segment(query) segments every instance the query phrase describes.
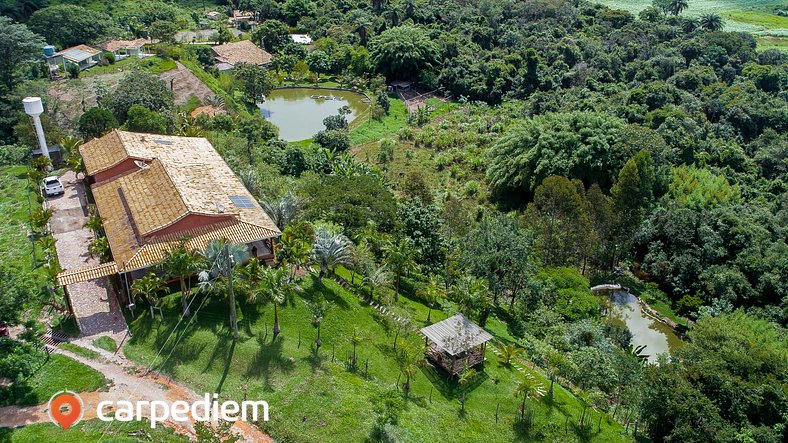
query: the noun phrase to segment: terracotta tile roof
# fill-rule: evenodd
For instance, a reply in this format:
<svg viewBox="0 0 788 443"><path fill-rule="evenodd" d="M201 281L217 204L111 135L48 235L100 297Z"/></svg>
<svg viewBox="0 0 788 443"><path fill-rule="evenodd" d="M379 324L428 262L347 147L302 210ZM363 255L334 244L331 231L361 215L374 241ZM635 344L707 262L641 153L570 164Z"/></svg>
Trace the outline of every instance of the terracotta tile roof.
<svg viewBox="0 0 788 443"><path fill-rule="evenodd" d="M233 241L244 243L279 236L279 230L211 145L206 138L181 137L133 133L116 130L98 139L94 139L80 148L90 175L103 171L130 158L140 159L133 170L94 185L92 191L115 260L120 270L146 267L160 260L164 252L184 236L192 237L194 248L201 249L212 239L228 238ZM174 231L163 235L160 231L191 215L200 216L204 221L216 216L216 221L195 229Z"/></svg>
<svg viewBox="0 0 788 443"><path fill-rule="evenodd" d="M66 286L77 283L92 280L110 275L117 274L118 270L115 262L110 262L94 266L70 269L62 272L57 275L57 286Z"/></svg>
<svg viewBox="0 0 788 443"><path fill-rule="evenodd" d="M140 48L146 44L150 43L148 40L141 38L133 40L113 40L101 43L96 46L106 51L112 52L123 49L127 50L130 49L136 49Z"/></svg>
<svg viewBox="0 0 788 443"><path fill-rule="evenodd" d="M227 43L215 46L212 48L219 62L235 65L242 63L257 65L262 65L270 63L272 55L249 40L242 40L237 42Z"/></svg>

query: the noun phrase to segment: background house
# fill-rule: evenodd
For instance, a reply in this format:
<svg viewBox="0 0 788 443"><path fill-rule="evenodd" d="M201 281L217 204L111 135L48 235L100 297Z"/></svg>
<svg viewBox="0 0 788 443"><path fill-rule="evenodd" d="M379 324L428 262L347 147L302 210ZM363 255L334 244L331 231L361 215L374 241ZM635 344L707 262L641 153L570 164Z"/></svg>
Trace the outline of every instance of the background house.
<svg viewBox="0 0 788 443"><path fill-rule="evenodd" d="M225 71L232 70L235 65L242 63L263 66L267 66L272 61L272 55L248 40L243 40L239 41L215 46L212 49L215 55L216 61L216 66L219 71Z"/></svg>
<svg viewBox="0 0 788 443"><path fill-rule="evenodd" d="M115 54L117 61L128 57L137 57L142 58L151 55L145 52L145 45L150 43L148 40L140 38L133 40L113 40L102 43L98 45L102 50Z"/></svg>

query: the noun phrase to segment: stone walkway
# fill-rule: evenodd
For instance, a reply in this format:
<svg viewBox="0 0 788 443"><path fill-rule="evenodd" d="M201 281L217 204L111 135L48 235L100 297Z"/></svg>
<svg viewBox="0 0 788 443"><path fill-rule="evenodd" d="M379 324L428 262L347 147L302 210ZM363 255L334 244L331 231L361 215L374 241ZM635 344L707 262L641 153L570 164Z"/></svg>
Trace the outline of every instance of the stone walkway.
<svg viewBox="0 0 788 443"><path fill-rule="evenodd" d="M64 195L48 199L46 204L55 212L50 223L50 228L56 241L57 254L61 267L65 270L90 266L99 264L99 259L90 257L87 251L89 243L95 238L89 229L83 227L88 218L87 205L83 185L76 180L75 173L68 171L60 177L65 189ZM67 287L81 337L111 336L117 344L121 344L127 336L128 330L115 294L107 279L103 278L96 280L74 284Z"/></svg>

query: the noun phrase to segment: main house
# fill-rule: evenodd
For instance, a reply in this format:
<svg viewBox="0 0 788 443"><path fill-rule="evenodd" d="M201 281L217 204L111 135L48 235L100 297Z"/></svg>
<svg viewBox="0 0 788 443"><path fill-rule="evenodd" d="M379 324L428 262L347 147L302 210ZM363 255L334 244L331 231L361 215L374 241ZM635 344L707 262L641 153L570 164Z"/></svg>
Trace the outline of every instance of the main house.
<svg viewBox="0 0 788 443"><path fill-rule="evenodd" d="M235 42L222 44L212 47L215 56L217 69L221 72L230 71L237 65L242 63L261 66L267 66L272 61L272 55L249 40L243 40Z"/></svg>
<svg viewBox="0 0 788 443"><path fill-rule="evenodd" d="M101 137L90 141L80 147L97 212L101 218L114 261L94 267L68 270L58 276L59 285L66 285L117 273L129 279L139 278L152 266L161 262L167 251L184 241L188 249L201 250L212 240L226 239L235 243L246 244L252 256L262 260L273 259L272 239L280 236L280 231L206 138L144 134L115 130Z"/></svg>

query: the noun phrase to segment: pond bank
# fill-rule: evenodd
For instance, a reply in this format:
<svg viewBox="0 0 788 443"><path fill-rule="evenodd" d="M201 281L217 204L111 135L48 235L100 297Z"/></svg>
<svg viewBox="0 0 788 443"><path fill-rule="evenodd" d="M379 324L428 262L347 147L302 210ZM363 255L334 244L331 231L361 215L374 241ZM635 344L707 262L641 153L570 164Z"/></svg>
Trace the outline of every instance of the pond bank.
<svg viewBox="0 0 788 443"><path fill-rule="evenodd" d="M681 335L669 319L659 316L657 312L641 299L630 292L627 288L620 285L603 285L603 287L594 287L594 292L599 293L600 301L606 308L606 314L608 321L626 328L632 335L631 341L634 347L644 346L643 353L648 355L648 362L656 363L658 354L669 353L683 344Z"/></svg>
<svg viewBox="0 0 788 443"><path fill-rule="evenodd" d="M342 109L346 107L351 111L345 118L351 123L369 109L369 99L365 94L349 90L336 88L320 88L292 86L273 89L263 103L258 104L261 114L273 124L279 128L280 138L289 142L293 142L310 139L317 133L325 129L323 121L328 116L335 115ZM326 91L332 91L330 95L325 95Z"/></svg>

